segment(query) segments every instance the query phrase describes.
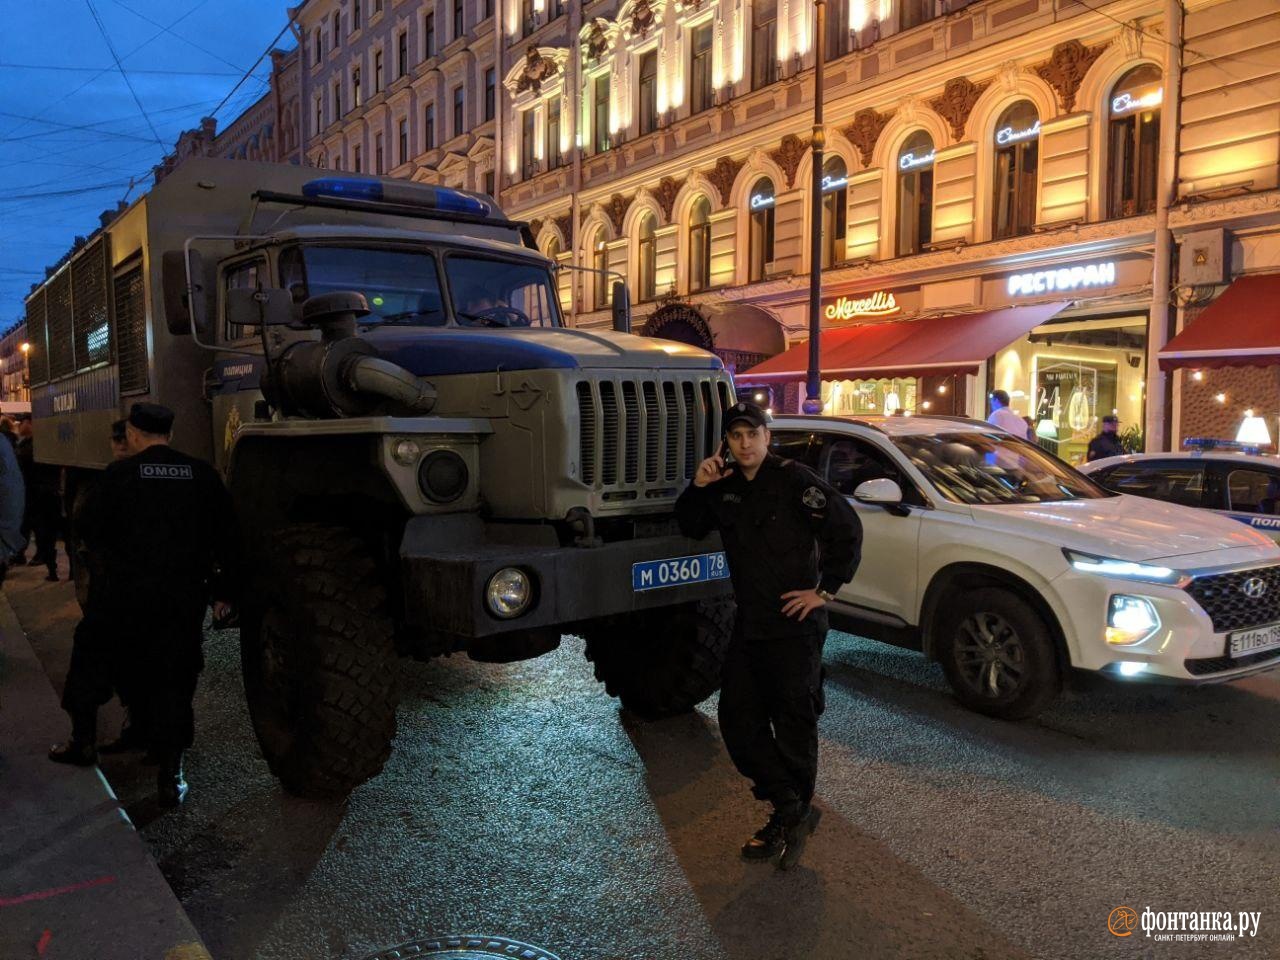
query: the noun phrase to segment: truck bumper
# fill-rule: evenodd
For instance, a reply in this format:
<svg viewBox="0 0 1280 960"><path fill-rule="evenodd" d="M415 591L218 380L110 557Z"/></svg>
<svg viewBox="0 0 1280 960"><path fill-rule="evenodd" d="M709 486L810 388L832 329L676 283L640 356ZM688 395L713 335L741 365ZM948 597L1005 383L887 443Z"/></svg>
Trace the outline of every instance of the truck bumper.
<svg viewBox="0 0 1280 960"><path fill-rule="evenodd" d="M594 547L565 547L544 542L502 542L474 515L416 517L407 524L400 551L406 621L411 626L473 638L546 627L565 627L600 618L732 594L730 582L725 579L638 591L632 589L633 563L706 554L723 549L717 533L700 542L680 536L665 536L610 543ZM533 602L522 615L504 620L489 612L484 593L493 574L510 566L523 570L533 583Z"/></svg>

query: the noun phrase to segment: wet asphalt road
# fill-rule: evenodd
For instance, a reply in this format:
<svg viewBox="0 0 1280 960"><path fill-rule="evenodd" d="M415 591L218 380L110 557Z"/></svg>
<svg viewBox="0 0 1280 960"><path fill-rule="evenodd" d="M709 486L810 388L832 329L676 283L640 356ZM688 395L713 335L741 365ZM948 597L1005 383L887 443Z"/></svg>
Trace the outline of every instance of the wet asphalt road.
<svg viewBox="0 0 1280 960"><path fill-rule="evenodd" d="M1004 724L967 713L950 700L939 670L912 654L834 632L829 638L819 797L826 814L800 868L788 874L740 861L736 848L764 816L722 751L712 700L692 715L649 725L628 717L596 685L574 637L548 657L512 665L477 664L460 657L404 666L397 747L384 772L339 807L300 801L282 793L256 752L239 679L237 635L211 632L197 701L198 741L188 760L193 793L185 809L161 815L152 802L152 771L131 758L105 758L103 768L215 958L357 960L397 943L451 933L485 933L535 944L567 960L690 958L945 958L1280 957L1280 678L1270 676L1199 690L1090 683L1032 723ZM1199 944L1114 939L1107 931L1108 914L1123 903L1136 909L1262 911L1257 940ZM49 665L51 639L36 644Z"/></svg>

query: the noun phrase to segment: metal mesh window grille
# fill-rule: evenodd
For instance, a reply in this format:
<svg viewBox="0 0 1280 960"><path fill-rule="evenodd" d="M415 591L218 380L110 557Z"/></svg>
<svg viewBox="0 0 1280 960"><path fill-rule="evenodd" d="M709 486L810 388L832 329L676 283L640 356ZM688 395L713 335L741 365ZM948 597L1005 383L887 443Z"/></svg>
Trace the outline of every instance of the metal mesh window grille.
<svg viewBox="0 0 1280 960"><path fill-rule="evenodd" d="M73 320L74 354L77 370L84 370L110 359L111 353L106 273L106 244L104 239L99 239L74 262L71 269L71 280L73 295Z"/></svg>
<svg viewBox="0 0 1280 960"><path fill-rule="evenodd" d="M144 289L141 263L114 279L114 299L116 334L116 344L119 372L119 387L121 395L143 393L148 391L148 377Z"/></svg>
<svg viewBox="0 0 1280 960"><path fill-rule="evenodd" d="M57 379L74 373L75 367L72 321L73 308L71 271L65 268L49 283L46 304L47 329L49 353L50 379Z"/></svg>
<svg viewBox="0 0 1280 960"><path fill-rule="evenodd" d="M46 316L45 311L46 291L42 288L27 301L27 319L28 341L31 345L28 360L30 377L32 386L46 383L49 379L49 360L47 344Z"/></svg>

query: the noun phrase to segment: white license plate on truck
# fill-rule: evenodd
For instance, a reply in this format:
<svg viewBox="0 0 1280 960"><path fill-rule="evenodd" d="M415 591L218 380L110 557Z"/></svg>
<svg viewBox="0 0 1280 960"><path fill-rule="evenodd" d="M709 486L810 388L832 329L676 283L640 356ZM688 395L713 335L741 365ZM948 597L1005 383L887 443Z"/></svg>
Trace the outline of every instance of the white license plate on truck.
<svg viewBox="0 0 1280 960"><path fill-rule="evenodd" d="M726 579L729 575L725 554L720 552L666 559L639 562L632 564L633 592L639 592L701 582Z"/></svg>
<svg viewBox="0 0 1280 960"><path fill-rule="evenodd" d="M1228 638L1228 655L1233 658L1246 656L1273 649L1280 649L1280 623L1276 623L1261 628L1230 634Z"/></svg>

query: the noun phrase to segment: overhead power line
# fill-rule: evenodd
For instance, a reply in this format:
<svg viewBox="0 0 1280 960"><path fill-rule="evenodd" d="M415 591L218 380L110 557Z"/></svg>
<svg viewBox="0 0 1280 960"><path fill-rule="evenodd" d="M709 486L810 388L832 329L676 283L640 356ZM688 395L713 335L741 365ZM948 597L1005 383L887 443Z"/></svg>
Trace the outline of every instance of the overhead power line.
<svg viewBox="0 0 1280 960"><path fill-rule="evenodd" d="M30 70L37 71L91 73L98 75L111 71L115 68L85 67L61 64L0 63L0 69ZM220 78L237 77L242 74L237 66L234 72L222 71L132 69L131 74L136 75L216 77Z"/></svg>
<svg viewBox="0 0 1280 960"><path fill-rule="evenodd" d="M211 112L214 116L228 102L244 82L252 76L253 71L257 69L258 65L266 58L289 29L292 24L292 16L268 45L219 105Z"/></svg>
<svg viewBox="0 0 1280 960"><path fill-rule="evenodd" d="M120 58L111 42L105 26L91 0L85 0L87 6L97 25L123 79L140 111L146 120L156 141L163 149L165 146L140 99L124 68Z"/></svg>

